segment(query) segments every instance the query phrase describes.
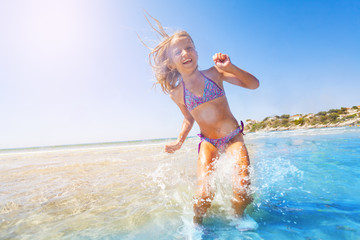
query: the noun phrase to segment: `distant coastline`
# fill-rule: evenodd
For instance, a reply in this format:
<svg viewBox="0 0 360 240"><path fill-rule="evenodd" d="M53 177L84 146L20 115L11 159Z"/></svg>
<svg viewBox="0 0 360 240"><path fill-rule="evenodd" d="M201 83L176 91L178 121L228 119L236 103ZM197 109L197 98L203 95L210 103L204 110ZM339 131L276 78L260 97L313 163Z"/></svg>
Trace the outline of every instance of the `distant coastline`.
<svg viewBox="0 0 360 240"><path fill-rule="evenodd" d="M250 119L246 120L245 132L257 132L278 131L282 131L300 129L323 128L335 127L352 126L360 126L360 106L355 106L351 107L343 107L339 109L331 109L327 111L322 111L315 114L311 113L307 114L298 114L291 116L287 114L284 114L280 116L276 116L266 117L264 120L260 121Z"/></svg>

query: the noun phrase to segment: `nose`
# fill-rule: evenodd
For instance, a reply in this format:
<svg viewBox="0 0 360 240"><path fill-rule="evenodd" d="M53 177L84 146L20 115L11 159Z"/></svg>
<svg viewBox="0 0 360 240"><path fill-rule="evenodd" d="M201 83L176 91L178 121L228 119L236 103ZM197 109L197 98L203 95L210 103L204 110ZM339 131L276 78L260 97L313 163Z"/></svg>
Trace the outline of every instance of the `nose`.
<svg viewBox="0 0 360 240"><path fill-rule="evenodd" d="M183 49L182 52L182 56L186 56L188 53L189 52L185 49Z"/></svg>

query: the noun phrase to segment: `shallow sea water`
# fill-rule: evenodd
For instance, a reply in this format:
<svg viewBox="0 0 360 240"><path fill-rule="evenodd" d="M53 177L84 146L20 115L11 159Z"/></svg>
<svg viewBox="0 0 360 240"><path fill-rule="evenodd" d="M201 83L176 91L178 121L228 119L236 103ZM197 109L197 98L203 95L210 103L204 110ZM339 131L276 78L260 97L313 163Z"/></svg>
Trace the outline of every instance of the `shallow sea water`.
<svg viewBox="0 0 360 240"><path fill-rule="evenodd" d="M218 161L218 166L214 176L215 197L201 230L194 231L191 223L193 215L192 201L196 180L197 138L188 139L182 149L174 154L163 153L164 144L169 140L80 146L55 147L36 149L0 150L0 239L310 239L360 239L360 136L360 128L348 127L343 128L318 129L246 134L245 139L250 155L252 188L254 202L248 207L247 212L260 226L254 231L240 232L232 225L231 192L231 160L224 155Z"/></svg>

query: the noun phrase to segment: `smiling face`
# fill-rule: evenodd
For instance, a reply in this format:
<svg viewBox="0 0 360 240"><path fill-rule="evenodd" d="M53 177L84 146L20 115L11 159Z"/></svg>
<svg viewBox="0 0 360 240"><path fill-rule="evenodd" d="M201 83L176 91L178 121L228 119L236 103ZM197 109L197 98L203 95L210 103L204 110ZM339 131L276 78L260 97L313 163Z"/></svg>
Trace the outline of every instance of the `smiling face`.
<svg viewBox="0 0 360 240"><path fill-rule="evenodd" d="M191 73L197 68L197 64L198 58L197 53L195 49L195 47L192 41L189 37L185 36L182 36L178 37L174 37L171 42L171 45L169 49L169 53L171 57L171 62L172 68L176 68L180 74L184 74Z"/></svg>

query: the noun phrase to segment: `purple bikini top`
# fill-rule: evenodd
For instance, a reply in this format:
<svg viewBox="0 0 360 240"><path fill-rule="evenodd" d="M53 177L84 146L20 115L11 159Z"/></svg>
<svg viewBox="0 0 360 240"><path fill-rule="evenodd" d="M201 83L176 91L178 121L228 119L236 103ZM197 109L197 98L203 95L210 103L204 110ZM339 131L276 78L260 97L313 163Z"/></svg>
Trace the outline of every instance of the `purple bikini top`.
<svg viewBox="0 0 360 240"><path fill-rule="evenodd" d="M205 80L205 84L203 96L199 97L190 92L185 86L184 81L182 81L183 86L184 90L184 102L188 110L191 111L197 107L198 106L204 103L215 99L225 95L225 94L224 90L219 87L215 82L208 78L200 72L203 76Z"/></svg>

